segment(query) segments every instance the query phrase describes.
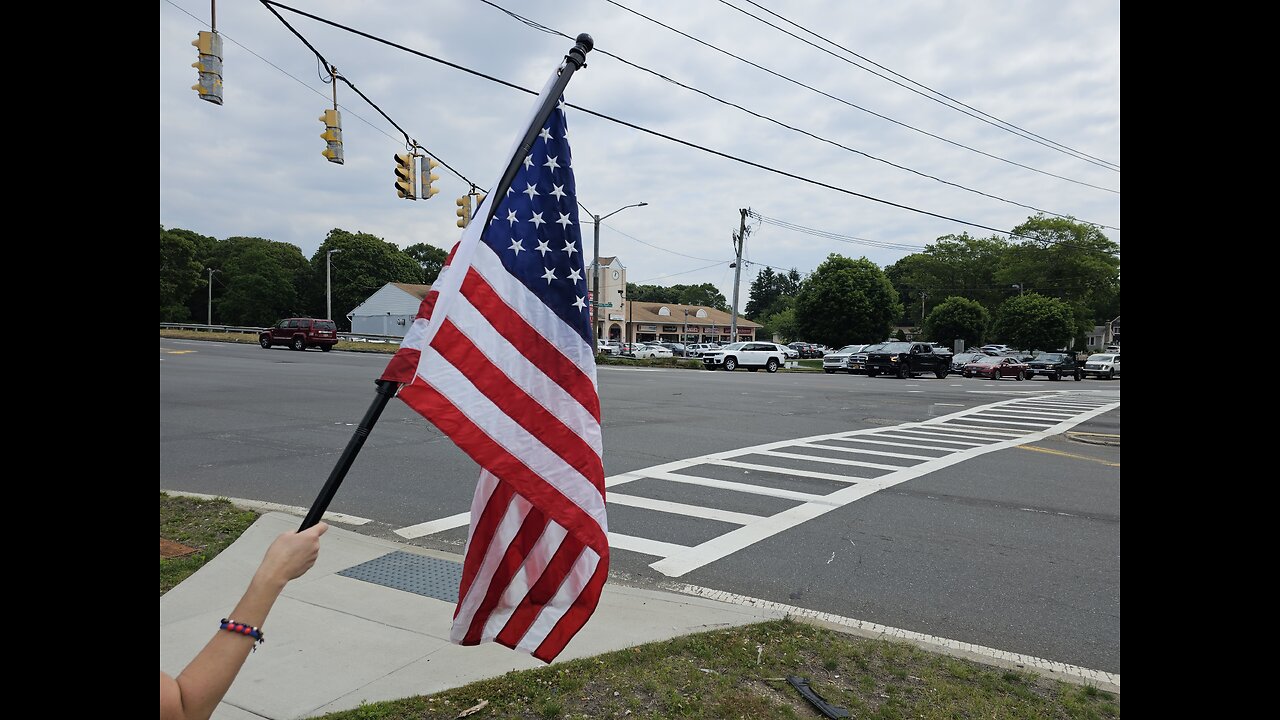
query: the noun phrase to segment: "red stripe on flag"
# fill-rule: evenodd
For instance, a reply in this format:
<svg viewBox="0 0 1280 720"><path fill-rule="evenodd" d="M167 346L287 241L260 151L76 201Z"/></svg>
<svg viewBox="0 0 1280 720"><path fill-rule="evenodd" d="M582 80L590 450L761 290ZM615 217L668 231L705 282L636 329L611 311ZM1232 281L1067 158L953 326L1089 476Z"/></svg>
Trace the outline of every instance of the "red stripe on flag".
<svg viewBox="0 0 1280 720"><path fill-rule="evenodd" d="M532 655L549 664L564 648L590 617L598 604L603 585L607 579L609 562L607 554L602 556L591 579L575 599L571 608L560 620Z"/></svg>
<svg viewBox="0 0 1280 720"><path fill-rule="evenodd" d="M411 384L401 389L399 396L449 437L478 464L503 481L511 483L517 493L548 514L551 518L602 556L608 555L607 539L601 526L597 521L488 435L438 391L419 377Z"/></svg>
<svg viewBox="0 0 1280 720"><path fill-rule="evenodd" d="M599 399L596 388L590 377L586 374L503 300L475 269L469 269L461 287L462 294L481 313L495 329L537 367L583 406L599 423L600 415Z"/></svg>
<svg viewBox="0 0 1280 720"><path fill-rule="evenodd" d="M512 614L502 631L495 637L495 641L510 648L515 649L543 608L557 592L585 547L582 543L570 536L566 536L540 576Z"/></svg>
<svg viewBox="0 0 1280 720"><path fill-rule="evenodd" d="M458 597L458 605L455 609L455 619L462 606L462 601L467 595L487 552L496 531L514 495L511 485L498 481L478 520L473 517L472 522L474 526L471 532L471 541L467 545Z"/></svg>
<svg viewBox="0 0 1280 720"><path fill-rule="evenodd" d="M476 609L467 633L460 644L467 645L475 645L481 641L484 627L512 579L520 569L531 549L542 535L548 524L547 517L536 509L531 509L494 570L484 598Z"/></svg>
<svg viewBox="0 0 1280 720"><path fill-rule="evenodd" d="M604 473L601 459L584 438L569 428L495 365L448 319L439 328L431 345L441 356L466 376L474 386L510 418L602 491Z"/></svg>
<svg viewBox="0 0 1280 720"><path fill-rule="evenodd" d="M405 384L412 382L416 372L420 358L420 351L415 348L401 347L389 362L382 375L381 380Z"/></svg>

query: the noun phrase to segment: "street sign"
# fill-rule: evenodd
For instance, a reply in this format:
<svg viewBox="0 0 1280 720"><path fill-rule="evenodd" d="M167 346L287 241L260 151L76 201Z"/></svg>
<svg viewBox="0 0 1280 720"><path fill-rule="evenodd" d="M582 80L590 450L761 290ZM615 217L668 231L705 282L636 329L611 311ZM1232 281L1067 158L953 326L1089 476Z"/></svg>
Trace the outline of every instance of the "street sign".
<svg viewBox="0 0 1280 720"><path fill-rule="evenodd" d="M613 304L610 302L606 303L592 303L597 307L612 308Z"/></svg>

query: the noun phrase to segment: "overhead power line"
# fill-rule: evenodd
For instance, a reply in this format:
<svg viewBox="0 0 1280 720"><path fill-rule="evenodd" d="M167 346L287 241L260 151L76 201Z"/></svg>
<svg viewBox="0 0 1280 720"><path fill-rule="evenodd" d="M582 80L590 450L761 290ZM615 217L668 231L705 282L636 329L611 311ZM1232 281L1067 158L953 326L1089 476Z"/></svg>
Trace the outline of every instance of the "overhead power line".
<svg viewBox="0 0 1280 720"><path fill-rule="evenodd" d="M717 102L781 127L846 151L909 173L984 197L1048 215L1065 218L1074 216L1033 206L969 187L865 152L776 119L677 80L597 47L597 53L614 59L628 66L646 73ZM522 16L501 6L490 0L479 0L527 26L546 33L573 40L570 35ZM1112 229L1119 229L1111 226L1100 225Z"/></svg>
<svg viewBox="0 0 1280 720"><path fill-rule="evenodd" d="M470 185L475 186L473 182L456 169L450 165L437 154L431 151L411 137L408 132L359 89L355 85L350 79L339 73L335 76L343 82L403 135L405 144L412 147L421 148L438 161L444 167ZM300 14L306 14L284 5L266 0L260 0L265 7L291 32L307 47L326 68L333 67L319 50L314 47L306 38L280 15L272 5L276 5Z"/></svg>
<svg viewBox="0 0 1280 720"><path fill-rule="evenodd" d="M593 116L631 129L748 166L815 186L902 210L1013 237L1020 237L1006 230L891 201L775 168L663 133L576 104L565 102L566 106ZM263 4L278 7L329 26L345 31L490 81L524 93L536 96L538 92L426 53L283 4L274 0L260 0Z"/></svg>
<svg viewBox="0 0 1280 720"><path fill-rule="evenodd" d="M1120 169L1118 164L1091 156L1055 142L1042 139L1038 136L1001 120L999 124L966 109L959 108L931 95L911 87L837 54L730 3L725 0L718 0L723 4L768 26L834 57L846 63L850 64L918 95L1004 131L1024 138L1048 148L1118 173Z"/></svg>
<svg viewBox="0 0 1280 720"><path fill-rule="evenodd" d="M819 89L759 64L664 23L658 20L612 0L604 0L610 4L688 39L778 78L895 125L985 157L1027 170L1064 181L1118 195L1120 191L1053 173L990 153L927 131L857 104Z"/></svg>

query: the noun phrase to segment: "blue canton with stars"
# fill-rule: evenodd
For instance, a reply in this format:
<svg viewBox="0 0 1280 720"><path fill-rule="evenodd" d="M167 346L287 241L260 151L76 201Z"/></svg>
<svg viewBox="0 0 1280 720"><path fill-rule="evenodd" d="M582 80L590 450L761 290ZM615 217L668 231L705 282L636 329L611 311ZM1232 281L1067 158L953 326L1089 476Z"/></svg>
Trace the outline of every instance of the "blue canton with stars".
<svg viewBox="0 0 1280 720"><path fill-rule="evenodd" d="M569 146L566 137L567 127L561 98L535 141L481 239L498 255L506 269L536 295L586 341L590 343L590 310L587 302L588 290Z"/></svg>

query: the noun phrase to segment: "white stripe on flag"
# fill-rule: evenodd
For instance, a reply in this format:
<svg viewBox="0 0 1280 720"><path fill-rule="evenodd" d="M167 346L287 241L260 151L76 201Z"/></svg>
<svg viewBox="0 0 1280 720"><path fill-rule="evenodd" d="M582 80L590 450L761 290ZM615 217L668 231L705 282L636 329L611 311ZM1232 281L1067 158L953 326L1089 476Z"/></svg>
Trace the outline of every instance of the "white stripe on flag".
<svg viewBox="0 0 1280 720"><path fill-rule="evenodd" d="M429 372L423 379L430 378L429 384L491 439L509 452L565 498L579 507L601 527L602 532L607 532L605 505L600 493L592 482L540 440L528 432L478 390L464 374L438 354L434 349L428 347L422 354L421 367Z"/></svg>
<svg viewBox="0 0 1280 720"><path fill-rule="evenodd" d="M517 646L517 649L530 653L534 652L579 597L583 589L592 577L601 557L589 547L584 547L583 551L575 561L572 569L555 595L539 614Z"/></svg>
<svg viewBox="0 0 1280 720"><path fill-rule="evenodd" d="M530 589L536 584L567 534L565 529L553 521L549 521L542 535L529 551L522 565L512 578L485 624L481 640L487 642L492 641L503 629Z"/></svg>
<svg viewBox="0 0 1280 720"><path fill-rule="evenodd" d="M486 245L478 249L473 260L473 266L500 298L527 322L595 382L596 378L594 352L588 343L521 282L508 272L492 249Z"/></svg>
<svg viewBox="0 0 1280 720"><path fill-rule="evenodd" d="M467 301L454 304L452 319L459 332L466 336L504 374L551 414L559 419L573 432L587 441L597 455L601 455L600 425L592 414L534 364L518 349L492 327L484 315Z"/></svg>
<svg viewBox="0 0 1280 720"><path fill-rule="evenodd" d="M474 619L488 592L493 576L509 545L518 532L532 506L519 495L514 494L506 509L500 522L489 542L482 562L465 596L459 600L459 607L451 632L451 642L461 643ZM478 520L478 516L473 516L473 526Z"/></svg>

